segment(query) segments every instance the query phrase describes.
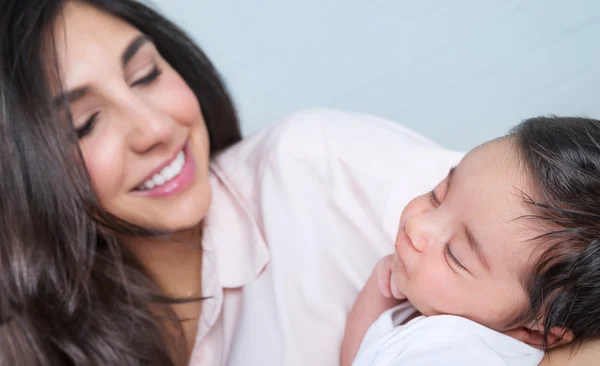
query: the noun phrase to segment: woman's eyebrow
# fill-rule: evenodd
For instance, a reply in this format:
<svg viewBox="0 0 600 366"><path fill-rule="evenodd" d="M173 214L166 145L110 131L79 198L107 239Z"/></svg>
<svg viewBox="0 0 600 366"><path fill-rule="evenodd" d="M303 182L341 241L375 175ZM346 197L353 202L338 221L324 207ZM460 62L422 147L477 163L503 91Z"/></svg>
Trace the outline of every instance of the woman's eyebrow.
<svg viewBox="0 0 600 366"><path fill-rule="evenodd" d="M152 41L148 36L144 35L139 35L127 45L121 56L121 63L124 68L127 64L136 54L143 45ZM64 103L69 104L74 102L77 100L82 98L87 95L89 91L89 87L83 86L84 87L79 87L72 90L65 91L54 98L54 106L60 106Z"/></svg>
<svg viewBox="0 0 600 366"><path fill-rule="evenodd" d="M64 103L68 104L72 103L77 100L82 98L89 93L89 87L85 86L84 87L80 87L72 90L66 91L62 93L55 97L53 102L56 107L61 107Z"/></svg>
<svg viewBox="0 0 600 366"><path fill-rule="evenodd" d="M125 67L129 61L133 58L140 48L145 44L151 42L151 40L148 36L144 35L140 35L131 42L129 44L125 49L122 54L121 59L122 66Z"/></svg>

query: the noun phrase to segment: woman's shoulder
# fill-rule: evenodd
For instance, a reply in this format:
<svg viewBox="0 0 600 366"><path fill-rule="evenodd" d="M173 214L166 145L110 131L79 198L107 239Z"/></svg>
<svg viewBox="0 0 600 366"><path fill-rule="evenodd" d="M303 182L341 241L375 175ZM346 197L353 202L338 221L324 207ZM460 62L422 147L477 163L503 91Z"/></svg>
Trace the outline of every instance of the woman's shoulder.
<svg viewBox="0 0 600 366"><path fill-rule="evenodd" d="M339 157L353 159L356 163L372 159L376 154L379 158L392 156L397 159L426 150L458 155L443 148L431 140L401 125L382 118L366 114L346 112L323 108L312 108L296 112L283 119L282 121L247 138L218 155L215 161L218 165L239 167L239 162L259 168L274 161L283 162L280 160L300 159L318 164L325 162L324 158Z"/></svg>
<svg viewBox="0 0 600 366"><path fill-rule="evenodd" d="M330 238L337 243L347 242L351 236L358 240L356 229L363 235L369 231L371 240L383 243L377 254L382 257L387 251L397 229L397 221L402 209L410 200L435 186L460 159L463 154L448 150L398 124L374 116L323 109L309 109L292 114L281 122L244 140L213 159L211 171L249 210L260 224L276 216L279 224L283 217L295 217L290 226L298 227L304 219L306 226L317 230L318 221L323 224L338 220L337 232L347 234L342 241L339 236ZM321 246L326 236L321 232L313 243ZM293 216L300 212L312 212L310 216L300 218ZM373 257L373 262L367 261L366 269L378 258ZM323 228L324 233L331 229ZM355 248L365 247L357 244Z"/></svg>
<svg viewBox="0 0 600 366"><path fill-rule="evenodd" d="M389 142L407 149L414 146L424 146L432 148L440 148L440 146L431 140L401 125L386 119L368 114L348 112L338 110L322 108L313 108L298 111L288 116L278 124L266 131L266 138L270 140L269 146L273 148L271 152L283 152L288 153L311 154L319 144L333 144L336 148L377 147L385 147L385 143Z"/></svg>
<svg viewBox="0 0 600 366"><path fill-rule="evenodd" d="M576 344L572 344L561 347L557 349L554 349L547 353L540 364L540 366L576 366L597 364L597 360L600 359L600 340L596 339L587 341L580 345Z"/></svg>
<svg viewBox="0 0 600 366"><path fill-rule="evenodd" d="M355 204L354 213L359 210L366 212L366 205L379 216L384 214L387 227L391 228L397 225L398 212L408 201L432 187L447 174L448 169L462 158L462 153L445 149L434 142L396 123L375 116L319 108L299 111L289 116L279 123L244 140L218 155L212 162L212 171L239 193L239 197L250 203L269 199L290 201L292 194L297 205L306 205L305 197L321 197L330 201L334 200L348 210Z"/></svg>

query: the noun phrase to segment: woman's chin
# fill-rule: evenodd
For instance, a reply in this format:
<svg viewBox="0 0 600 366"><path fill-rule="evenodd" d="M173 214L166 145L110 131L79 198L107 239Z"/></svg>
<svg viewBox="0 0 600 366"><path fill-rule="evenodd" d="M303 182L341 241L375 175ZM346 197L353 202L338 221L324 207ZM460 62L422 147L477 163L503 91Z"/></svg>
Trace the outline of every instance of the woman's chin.
<svg viewBox="0 0 600 366"><path fill-rule="evenodd" d="M158 217L154 220L152 220L154 223L153 227L159 229L157 230L175 233L190 230L198 227L205 218L208 210L208 205L203 202L196 201L197 204L192 207L184 207L191 205L186 205L178 207L174 207L170 212L165 212L162 218Z"/></svg>
<svg viewBox="0 0 600 366"><path fill-rule="evenodd" d="M128 205L124 205L127 210L110 210L116 215L131 223L151 230L155 230L170 233L175 233L192 229L197 227L205 218L207 214L211 200L211 190L208 183L201 186L191 187L192 189L179 197L174 197L170 199L162 199L138 197L134 200L128 202ZM119 215L117 211L121 211L124 214Z"/></svg>

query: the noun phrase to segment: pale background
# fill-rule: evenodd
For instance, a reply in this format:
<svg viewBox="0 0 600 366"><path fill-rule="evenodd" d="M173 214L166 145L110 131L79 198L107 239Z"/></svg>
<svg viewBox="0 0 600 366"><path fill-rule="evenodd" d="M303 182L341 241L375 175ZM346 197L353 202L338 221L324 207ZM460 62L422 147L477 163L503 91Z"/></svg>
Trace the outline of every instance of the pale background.
<svg viewBox="0 0 600 366"><path fill-rule="evenodd" d="M583 115L600 118L600 1L495 0L295 0L152 0L156 7L182 27L199 43L220 70L238 106L244 132L248 135L301 108L321 106L375 114L408 126L448 147L463 150L506 132L521 119L542 114Z"/></svg>

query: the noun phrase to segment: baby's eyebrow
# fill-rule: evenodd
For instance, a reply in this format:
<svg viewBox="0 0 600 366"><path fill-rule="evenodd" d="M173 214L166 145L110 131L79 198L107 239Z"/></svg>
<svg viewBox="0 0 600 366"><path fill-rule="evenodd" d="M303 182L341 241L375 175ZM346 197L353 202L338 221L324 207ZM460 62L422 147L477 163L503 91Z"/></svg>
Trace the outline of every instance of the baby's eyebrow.
<svg viewBox="0 0 600 366"><path fill-rule="evenodd" d="M454 167L451 167L448 173L447 178L448 182L447 183L447 187L446 191L448 192L450 189L451 184L453 175L454 175L456 168L456 166L452 166Z"/></svg>
<svg viewBox="0 0 600 366"><path fill-rule="evenodd" d="M472 232L465 223L465 230L469 246L476 256L482 265L490 272L490 267L488 262L483 252L481 244L474 236Z"/></svg>
<svg viewBox="0 0 600 366"><path fill-rule="evenodd" d="M472 230L469 229L468 225L465 224L465 230L469 246L476 256L482 265L489 271L490 271L489 263L486 258L483 252L483 248L480 242L474 237ZM452 179L456 170L456 165L449 170L448 177L447 188L447 192L451 191L450 190Z"/></svg>

